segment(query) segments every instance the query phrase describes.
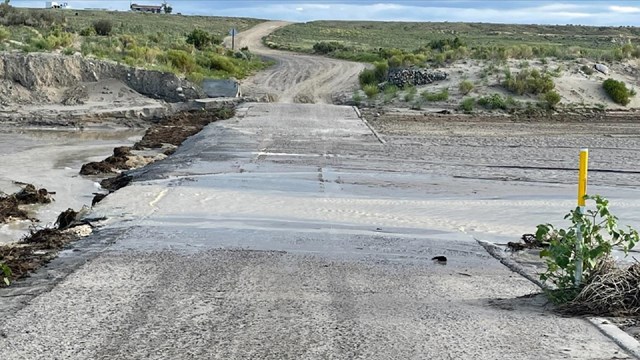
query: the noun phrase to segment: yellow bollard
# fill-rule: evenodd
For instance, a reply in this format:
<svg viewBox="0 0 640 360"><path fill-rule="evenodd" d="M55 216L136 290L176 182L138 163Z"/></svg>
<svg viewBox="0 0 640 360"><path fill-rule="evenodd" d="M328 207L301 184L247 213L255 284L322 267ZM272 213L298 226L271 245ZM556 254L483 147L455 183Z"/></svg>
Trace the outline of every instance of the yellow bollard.
<svg viewBox="0 0 640 360"><path fill-rule="evenodd" d="M582 214L584 211L586 190L587 186L588 170L588 149L581 149L580 153L579 164L578 194L578 206L577 211ZM582 249L584 240L582 234L581 224L578 224L576 231L576 235L577 239L576 244L576 267L574 279L576 287L580 285L582 281L583 263Z"/></svg>
<svg viewBox="0 0 640 360"><path fill-rule="evenodd" d="M585 206L585 200L584 198L586 194L587 183L588 171L588 149L581 149L580 153L579 168L578 194L578 206L582 207Z"/></svg>

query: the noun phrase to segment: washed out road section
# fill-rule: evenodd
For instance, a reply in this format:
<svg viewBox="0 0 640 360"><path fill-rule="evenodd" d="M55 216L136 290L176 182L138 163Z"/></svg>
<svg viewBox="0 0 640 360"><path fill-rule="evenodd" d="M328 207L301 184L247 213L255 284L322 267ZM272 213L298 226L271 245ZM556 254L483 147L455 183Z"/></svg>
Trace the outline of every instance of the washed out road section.
<svg viewBox="0 0 640 360"><path fill-rule="evenodd" d="M475 186L480 192L495 192L496 185L433 175L420 171L396 173L397 155L380 143L351 107L321 105L249 103L240 107L235 118L214 123L185 143L171 158L154 164L137 173L135 182L106 198L93 213L111 219L105 231L120 234L115 243L48 292L34 298L25 308L0 320L0 346L6 359L47 359L53 356L75 359L200 358L309 358L404 358L501 359L578 358L582 359L627 358L623 351L584 320L559 318L544 310L544 299L522 297L538 290L531 283L504 268L443 214L453 214ZM447 255L447 265L432 263L432 256ZM380 161L372 162L364 155L377 152ZM490 224L493 214L481 214L480 219ZM451 194L438 193L443 186L454 188Z"/></svg>

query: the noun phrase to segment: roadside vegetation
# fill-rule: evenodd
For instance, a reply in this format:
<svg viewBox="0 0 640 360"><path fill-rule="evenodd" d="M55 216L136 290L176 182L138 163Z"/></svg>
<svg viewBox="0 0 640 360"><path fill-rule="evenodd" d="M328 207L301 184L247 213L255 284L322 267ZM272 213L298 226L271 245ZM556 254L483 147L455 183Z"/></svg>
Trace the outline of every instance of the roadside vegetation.
<svg viewBox="0 0 640 360"><path fill-rule="evenodd" d="M2 50L20 50L26 52L57 52L67 55L79 53L85 56L114 61L134 66L176 73L197 82L207 77L216 78L242 78L265 67L266 63L246 49L228 50L221 45L223 38L233 26L241 32L263 21L255 19L190 16L164 14L54 9L32 9L16 8L4 2L0 7L0 38Z"/></svg>
<svg viewBox="0 0 640 360"><path fill-rule="evenodd" d="M633 40L640 36L640 29L631 27L605 27L452 23L356 22L316 21L302 24L293 24L282 28L265 38L265 44L271 48L311 53L343 59L371 63L374 67L363 71L360 77L361 88L367 96L369 106L381 100L386 104L393 100L389 94L380 95L389 81L398 88L396 99L417 109L426 103L456 103L458 110L469 113L475 110L525 111L530 114L563 109L580 104L580 97L571 97L556 88L556 83L562 75L579 73L592 78L596 73L592 64L599 63L611 64L640 58L640 46ZM445 84L451 92L447 96L422 84L417 92L406 86L390 81L391 70L400 68L443 69L448 72L452 67L461 74L453 78L455 82ZM626 106L634 94L633 90L625 90L619 85L609 82L604 88L615 103ZM583 107L596 108L597 103L587 104L582 101ZM456 64L469 64L469 67L455 67ZM495 86L502 88L497 91L492 90ZM372 86L378 86L377 93Z"/></svg>
<svg viewBox="0 0 640 360"><path fill-rule="evenodd" d="M636 94L635 90L631 90L626 87L625 83L621 81L617 81L613 79L608 79L603 82L603 87L608 96L616 103L626 106L631 101L631 97L635 96Z"/></svg>
<svg viewBox="0 0 640 360"><path fill-rule="evenodd" d="M307 23L292 24L279 30L265 38L265 44L273 48L305 52L314 52L349 60L368 62L387 60L395 64L421 64L425 62L437 64L467 58L490 60L553 58L568 60L587 58L597 61L608 62L640 57L640 46L621 42L625 39L634 39L640 36L640 28L630 27L595 27L572 25L562 26L465 23L432 23L343 21L316 21Z"/></svg>
<svg viewBox="0 0 640 360"><path fill-rule="evenodd" d="M569 212L565 217L572 224L566 228L557 228L550 224L542 224L538 225L534 243L543 249L540 254L547 264L547 270L540 275L540 279L548 285L547 294L551 300L560 305L560 311L572 314L585 314L603 316L640 316L640 298L638 294L640 283L640 266L637 262L630 266L619 267L612 256L613 248L619 248L626 255L640 240L639 232L631 227L619 228L617 217L610 212L608 200L600 196L587 196L586 199L594 204L583 212L576 209ZM581 282L577 283L575 279L576 271L580 271L578 264L581 264Z"/></svg>

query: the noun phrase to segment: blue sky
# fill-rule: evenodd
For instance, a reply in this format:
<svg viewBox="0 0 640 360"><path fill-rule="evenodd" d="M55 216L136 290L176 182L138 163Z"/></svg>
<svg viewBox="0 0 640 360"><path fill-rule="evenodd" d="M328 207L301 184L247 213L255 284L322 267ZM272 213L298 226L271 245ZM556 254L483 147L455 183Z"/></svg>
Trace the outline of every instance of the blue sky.
<svg viewBox="0 0 640 360"><path fill-rule="evenodd" d="M174 0L169 2L176 12L188 14L227 16L239 16L270 19L278 19L301 22L315 20L370 20L393 21L448 21L506 23L572 24L620 26L625 25L640 26L640 1L480 1L468 1L378 0L315 0L207 1ZM73 8L106 8L112 10L128 10L130 0L92 1L61 0L68 3ZM45 1L11 0L13 6L44 7ZM163 0L135 0L134 3L145 4L160 4Z"/></svg>

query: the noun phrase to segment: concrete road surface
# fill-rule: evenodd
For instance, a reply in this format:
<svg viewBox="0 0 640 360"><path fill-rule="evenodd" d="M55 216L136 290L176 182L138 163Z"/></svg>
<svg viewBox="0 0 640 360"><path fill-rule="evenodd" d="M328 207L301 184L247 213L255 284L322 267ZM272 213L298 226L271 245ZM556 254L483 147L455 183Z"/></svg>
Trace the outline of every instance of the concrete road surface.
<svg viewBox="0 0 640 360"><path fill-rule="evenodd" d="M176 154L139 172L135 183L114 193L96 208L94 216L108 216L108 225L88 242L106 244L89 254L83 241L75 252L67 251L62 258L85 257L87 261L48 292L28 298L18 311L0 317L0 349L3 359L566 359L623 359L629 356L583 319L561 318L546 311L544 299L527 296L539 289L493 260L460 226L463 218L474 214L464 210L466 198L491 203L484 195L517 192L517 185L434 176L416 167L395 171L403 160L395 148L384 146L350 107L290 104L244 104L233 119L214 123L185 143ZM476 221L488 226L499 221L500 215L478 212ZM447 256L447 264L433 263L432 256ZM56 266L44 271L55 274Z"/></svg>

